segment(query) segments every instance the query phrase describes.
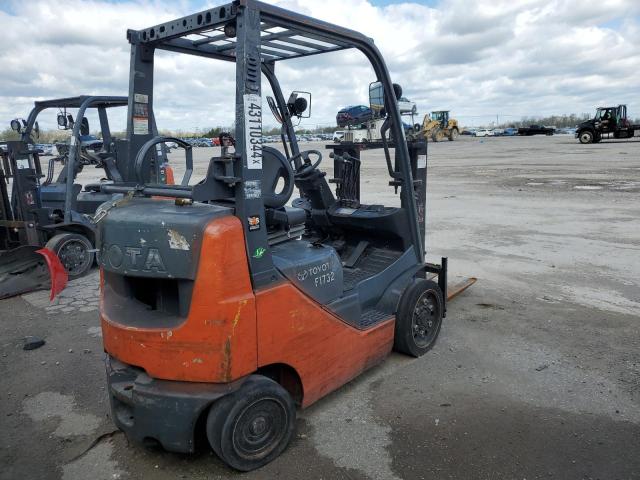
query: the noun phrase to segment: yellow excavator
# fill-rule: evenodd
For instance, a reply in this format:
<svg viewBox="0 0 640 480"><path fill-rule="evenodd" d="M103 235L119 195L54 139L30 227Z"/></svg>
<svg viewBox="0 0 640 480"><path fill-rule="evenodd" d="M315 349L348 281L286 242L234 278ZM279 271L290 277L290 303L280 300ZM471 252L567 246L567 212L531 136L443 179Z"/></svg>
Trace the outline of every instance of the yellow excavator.
<svg viewBox="0 0 640 480"><path fill-rule="evenodd" d="M459 133L458 121L449 117L449 111L435 111L430 114L425 115L421 129L418 133L418 135L423 135L426 140L436 142L442 141L447 137L449 141L453 141L458 137Z"/></svg>

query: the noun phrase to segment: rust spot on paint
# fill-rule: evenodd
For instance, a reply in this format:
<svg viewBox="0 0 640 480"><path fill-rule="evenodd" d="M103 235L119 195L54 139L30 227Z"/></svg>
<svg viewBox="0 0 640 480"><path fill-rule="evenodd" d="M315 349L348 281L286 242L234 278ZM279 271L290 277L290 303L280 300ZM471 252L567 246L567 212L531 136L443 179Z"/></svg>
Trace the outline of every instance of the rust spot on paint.
<svg viewBox="0 0 640 480"><path fill-rule="evenodd" d="M232 326L232 336L235 332L235 329L240 319L241 309L247 304L247 300L242 300L244 301L239 302L238 309L234 318Z"/></svg>
<svg viewBox="0 0 640 480"><path fill-rule="evenodd" d="M222 354L222 361L221 368L224 380L229 382L231 379L231 365L232 361L231 356L231 336L229 336L225 342Z"/></svg>

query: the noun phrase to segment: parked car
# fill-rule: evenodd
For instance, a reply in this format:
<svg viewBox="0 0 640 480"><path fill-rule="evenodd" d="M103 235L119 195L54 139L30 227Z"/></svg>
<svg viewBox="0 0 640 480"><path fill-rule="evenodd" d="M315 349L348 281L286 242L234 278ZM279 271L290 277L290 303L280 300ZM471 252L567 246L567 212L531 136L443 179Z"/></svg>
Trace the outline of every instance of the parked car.
<svg viewBox="0 0 640 480"><path fill-rule="evenodd" d="M554 133L554 134L558 134L575 135L576 129L577 128L572 128L566 127L564 128L556 129Z"/></svg>
<svg viewBox="0 0 640 480"><path fill-rule="evenodd" d="M494 132L492 130L486 129L478 129L480 130L476 130L474 135L477 137L482 137L495 136Z"/></svg>
<svg viewBox="0 0 640 480"><path fill-rule="evenodd" d="M52 144L36 144L35 146L37 150L39 150L41 155L47 156L51 156L54 155L54 145Z"/></svg>
<svg viewBox="0 0 640 480"><path fill-rule="evenodd" d="M398 103L399 109L401 114L406 113L416 114L417 112L417 108L416 103L411 101L405 97L401 97L398 101Z"/></svg>
<svg viewBox="0 0 640 480"><path fill-rule="evenodd" d="M79 139L82 147L88 148L92 150L101 150L103 146L103 142L94 135L80 135Z"/></svg>
<svg viewBox="0 0 640 480"><path fill-rule="evenodd" d="M336 116L336 122L339 127L344 127L357 124L360 124L373 118L372 110L367 106L361 105L356 106L351 106L341 109Z"/></svg>
<svg viewBox="0 0 640 480"><path fill-rule="evenodd" d="M503 132L503 135L506 136L513 136L517 135L518 131L518 129L516 128L505 128Z"/></svg>
<svg viewBox="0 0 640 480"><path fill-rule="evenodd" d="M459 133L462 135L472 136L474 135L476 130L474 129L464 129Z"/></svg>
<svg viewBox="0 0 640 480"><path fill-rule="evenodd" d="M409 124L405 122L402 122L405 135L413 135L416 130L413 125ZM419 124L416 124L416 126L420 126L421 127ZM420 130L419 128L418 131Z"/></svg>
<svg viewBox="0 0 640 480"><path fill-rule="evenodd" d="M546 135L554 135L554 129L548 127L537 125L531 125L527 127L518 128L518 135L524 135L529 136L541 134Z"/></svg>

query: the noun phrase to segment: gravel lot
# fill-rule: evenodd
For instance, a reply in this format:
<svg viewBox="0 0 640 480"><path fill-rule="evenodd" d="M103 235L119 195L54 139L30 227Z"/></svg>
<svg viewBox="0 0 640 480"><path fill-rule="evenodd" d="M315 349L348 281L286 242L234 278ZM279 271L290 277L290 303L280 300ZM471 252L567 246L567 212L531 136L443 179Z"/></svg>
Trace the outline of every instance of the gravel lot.
<svg viewBox="0 0 640 480"><path fill-rule="evenodd" d="M429 145L429 162L427 248L430 261L448 255L452 277L477 276L480 281L451 304L437 346L420 360L393 354L388 360L299 414L297 435L289 449L272 464L243 478L332 479L640 479L640 139L581 146L569 136L522 138L469 138ZM132 446L110 421L97 308L97 271L71 285L55 303L50 305L45 291L3 301L0 306L0 479L218 479L238 477L205 449L190 457ZM363 200L397 205L380 151L363 155ZM42 335L48 343L38 350L22 351L23 336ZM196 178L217 148L196 150ZM178 150L171 155L179 175L181 158ZM82 177L96 178L96 170L88 169ZM323 167L332 170L327 154Z"/></svg>

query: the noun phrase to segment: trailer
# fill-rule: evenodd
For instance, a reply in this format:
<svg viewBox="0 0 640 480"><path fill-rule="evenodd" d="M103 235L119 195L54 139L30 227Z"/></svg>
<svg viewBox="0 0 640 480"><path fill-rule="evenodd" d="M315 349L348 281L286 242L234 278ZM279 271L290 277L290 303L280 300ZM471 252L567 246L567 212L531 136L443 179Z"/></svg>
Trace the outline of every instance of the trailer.
<svg viewBox="0 0 640 480"><path fill-rule="evenodd" d="M351 143L369 143L381 141L381 135L380 133L382 124L384 123L384 119L379 118L369 121L368 121L360 126L362 128L353 128L345 130L343 132L342 142Z"/></svg>

